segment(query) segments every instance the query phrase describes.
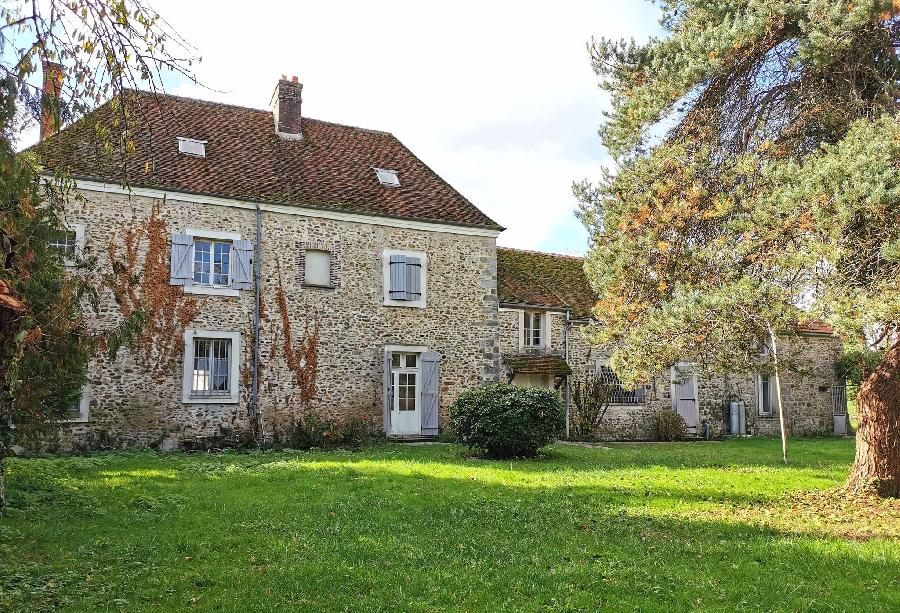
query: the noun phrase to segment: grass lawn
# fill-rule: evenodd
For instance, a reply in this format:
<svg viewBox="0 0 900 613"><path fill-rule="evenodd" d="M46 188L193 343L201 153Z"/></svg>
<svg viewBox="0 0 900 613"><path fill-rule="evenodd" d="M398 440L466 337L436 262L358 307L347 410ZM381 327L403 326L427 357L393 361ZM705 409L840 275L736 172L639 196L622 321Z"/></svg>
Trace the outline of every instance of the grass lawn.
<svg viewBox="0 0 900 613"><path fill-rule="evenodd" d="M721 610L900 611L900 504L872 504L813 493L840 485L853 457L852 439L791 440L792 465L783 467L777 440L755 439L712 443L622 444L590 449L557 444L536 461L494 462L470 458L461 447L387 445L359 452L226 453L215 455L160 455L148 452L8 461L8 488L12 509L0 519L0 608L8 610L339 610L488 611L539 610Z"/></svg>

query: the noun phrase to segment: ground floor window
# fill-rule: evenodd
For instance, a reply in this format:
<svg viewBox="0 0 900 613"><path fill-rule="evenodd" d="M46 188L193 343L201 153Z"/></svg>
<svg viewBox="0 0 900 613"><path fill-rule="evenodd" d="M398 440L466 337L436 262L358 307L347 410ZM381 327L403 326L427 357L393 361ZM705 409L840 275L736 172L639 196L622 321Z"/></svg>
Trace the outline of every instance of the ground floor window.
<svg viewBox="0 0 900 613"><path fill-rule="evenodd" d="M644 403L646 394L645 388L641 386L633 389L625 388L613 369L609 366L598 362L596 374L601 383L609 393L610 399L609 404L618 405L639 405Z"/></svg>
<svg viewBox="0 0 900 613"><path fill-rule="evenodd" d="M232 332L189 330L185 335L184 402L237 402L239 341L239 333Z"/></svg>
<svg viewBox="0 0 900 613"><path fill-rule="evenodd" d="M774 381L774 378L767 374L760 374L758 377L758 407L760 416L771 416L774 414L773 407L777 407L777 400Z"/></svg>

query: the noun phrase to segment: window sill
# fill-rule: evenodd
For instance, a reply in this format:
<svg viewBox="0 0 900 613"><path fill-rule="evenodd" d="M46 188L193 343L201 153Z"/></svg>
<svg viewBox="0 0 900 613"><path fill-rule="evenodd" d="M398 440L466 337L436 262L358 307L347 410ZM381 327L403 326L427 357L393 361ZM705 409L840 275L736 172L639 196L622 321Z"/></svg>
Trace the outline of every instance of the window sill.
<svg viewBox="0 0 900 613"><path fill-rule="evenodd" d="M301 286L304 289L313 289L330 290L334 290L337 288L332 285L323 285L307 283L302 283Z"/></svg>
<svg viewBox="0 0 900 613"><path fill-rule="evenodd" d="M238 404L238 398L233 396L189 396L183 398L183 404Z"/></svg>
<svg viewBox="0 0 900 613"><path fill-rule="evenodd" d="M404 307L421 309L425 309L426 305L424 301L405 301L385 299L382 306L395 307Z"/></svg>
<svg viewBox="0 0 900 613"><path fill-rule="evenodd" d="M185 285L184 288L185 293L201 295L211 295L233 297L238 297L240 294L240 290L238 290L226 287L202 286L198 285Z"/></svg>

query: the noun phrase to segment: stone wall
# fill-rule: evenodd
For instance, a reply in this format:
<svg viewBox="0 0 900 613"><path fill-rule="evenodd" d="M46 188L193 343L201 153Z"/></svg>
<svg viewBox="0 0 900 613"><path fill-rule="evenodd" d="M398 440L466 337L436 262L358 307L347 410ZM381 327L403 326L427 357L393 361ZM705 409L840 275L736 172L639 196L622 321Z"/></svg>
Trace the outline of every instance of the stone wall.
<svg viewBox="0 0 900 613"><path fill-rule="evenodd" d="M498 379L499 357L495 239L264 211L262 218L262 303L259 409L263 425L270 433L274 422L297 411L297 388L284 361L282 322L277 299L280 273L295 341L316 318L319 322L318 381L310 409L334 418L361 417L383 426L384 346L389 345L423 345L440 354L440 426L445 426L448 406L461 391ZM123 349L113 362L100 355L90 366L90 421L66 428L68 443L100 438L118 446L153 446L165 439L177 442L231 430L248 429L254 302L254 291L241 291L239 296L197 295L199 310L190 327L200 329L241 332L240 398L238 404L195 404L182 402L183 349L169 366L153 377L143 360ZM86 253L98 257L98 273L109 273L108 244L123 241L123 229L132 223L145 228L154 201L149 198L85 190L86 201L69 209L66 222L85 224ZM255 212L251 209L169 200L159 205L169 233L182 233L187 228L240 233L242 239L255 240ZM427 308L383 306L382 252L386 248L427 253ZM296 255L298 247L311 244L332 246L341 260L334 269L339 278L334 289L302 287ZM111 331L122 321L122 314L108 291L92 324L97 331Z"/></svg>
<svg viewBox="0 0 900 613"><path fill-rule="evenodd" d="M835 364L840 355L842 344L835 338L821 334L782 339L779 349L786 368L782 375L782 394L786 425L790 434L803 436L829 434L833 429L832 419L831 386L836 385ZM708 425L711 437L729 434L729 419L725 400L733 395L745 402L748 431L756 435L779 436L779 420L776 412L771 416L760 416L757 377L756 373L726 374L697 369L698 406L698 433L703 434L704 425ZM670 374L664 373L650 381L646 403L640 406L628 405L610 406L597 437L606 440L646 440L656 438L656 417L661 410L671 409ZM609 355L603 348L592 346L585 337L587 326L576 322L569 335L568 362L576 378L595 370L597 361ZM504 354L518 352L518 311L502 309L500 313L501 349ZM551 344L545 351L560 354L565 352L564 328L565 314L553 313L551 317Z"/></svg>

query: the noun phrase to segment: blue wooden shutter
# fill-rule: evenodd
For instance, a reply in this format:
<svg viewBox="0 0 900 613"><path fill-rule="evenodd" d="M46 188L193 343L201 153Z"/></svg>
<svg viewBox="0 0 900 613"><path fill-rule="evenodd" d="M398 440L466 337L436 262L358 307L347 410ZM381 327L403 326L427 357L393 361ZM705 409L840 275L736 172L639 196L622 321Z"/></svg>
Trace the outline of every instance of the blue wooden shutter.
<svg viewBox="0 0 900 613"><path fill-rule="evenodd" d="M247 240L235 240L232 245L230 268L230 284L233 289L242 290L248 290L252 288L253 274L253 263L252 265L254 247L252 242Z"/></svg>
<svg viewBox="0 0 900 613"><path fill-rule="evenodd" d="M421 285L422 273L422 269L421 260L416 257L406 256L406 263L407 297L407 300L414 301L420 300L422 295Z"/></svg>
<svg viewBox="0 0 900 613"><path fill-rule="evenodd" d="M400 255L393 255L389 257L389 299L394 300L402 300L404 301L408 299L407 286L407 260L406 256Z"/></svg>
<svg viewBox="0 0 900 613"><path fill-rule="evenodd" d="M170 267L170 284L175 285L190 285L193 279L192 272L191 251L192 253L192 237L184 234L173 234L171 242Z"/></svg>
<svg viewBox="0 0 900 613"><path fill-rule="evenodd" d="M426 435L437 436L439 425L438 421L439 413L439 367L440 355L434 352L426 352L421 355L421 375L422 379L420 387L422 408L421 415L421 434Z"/></svg>
<svg viewBox="0 0 900 613"><path fill-rule="evenodd" d="M392 403L391 392L392 388L391 381L392 374L391 370L392 354L389 350L385 350L384 373L383 391L384 405L384 430L386 434L390 434L391 420L391 401Z"/></svg>

